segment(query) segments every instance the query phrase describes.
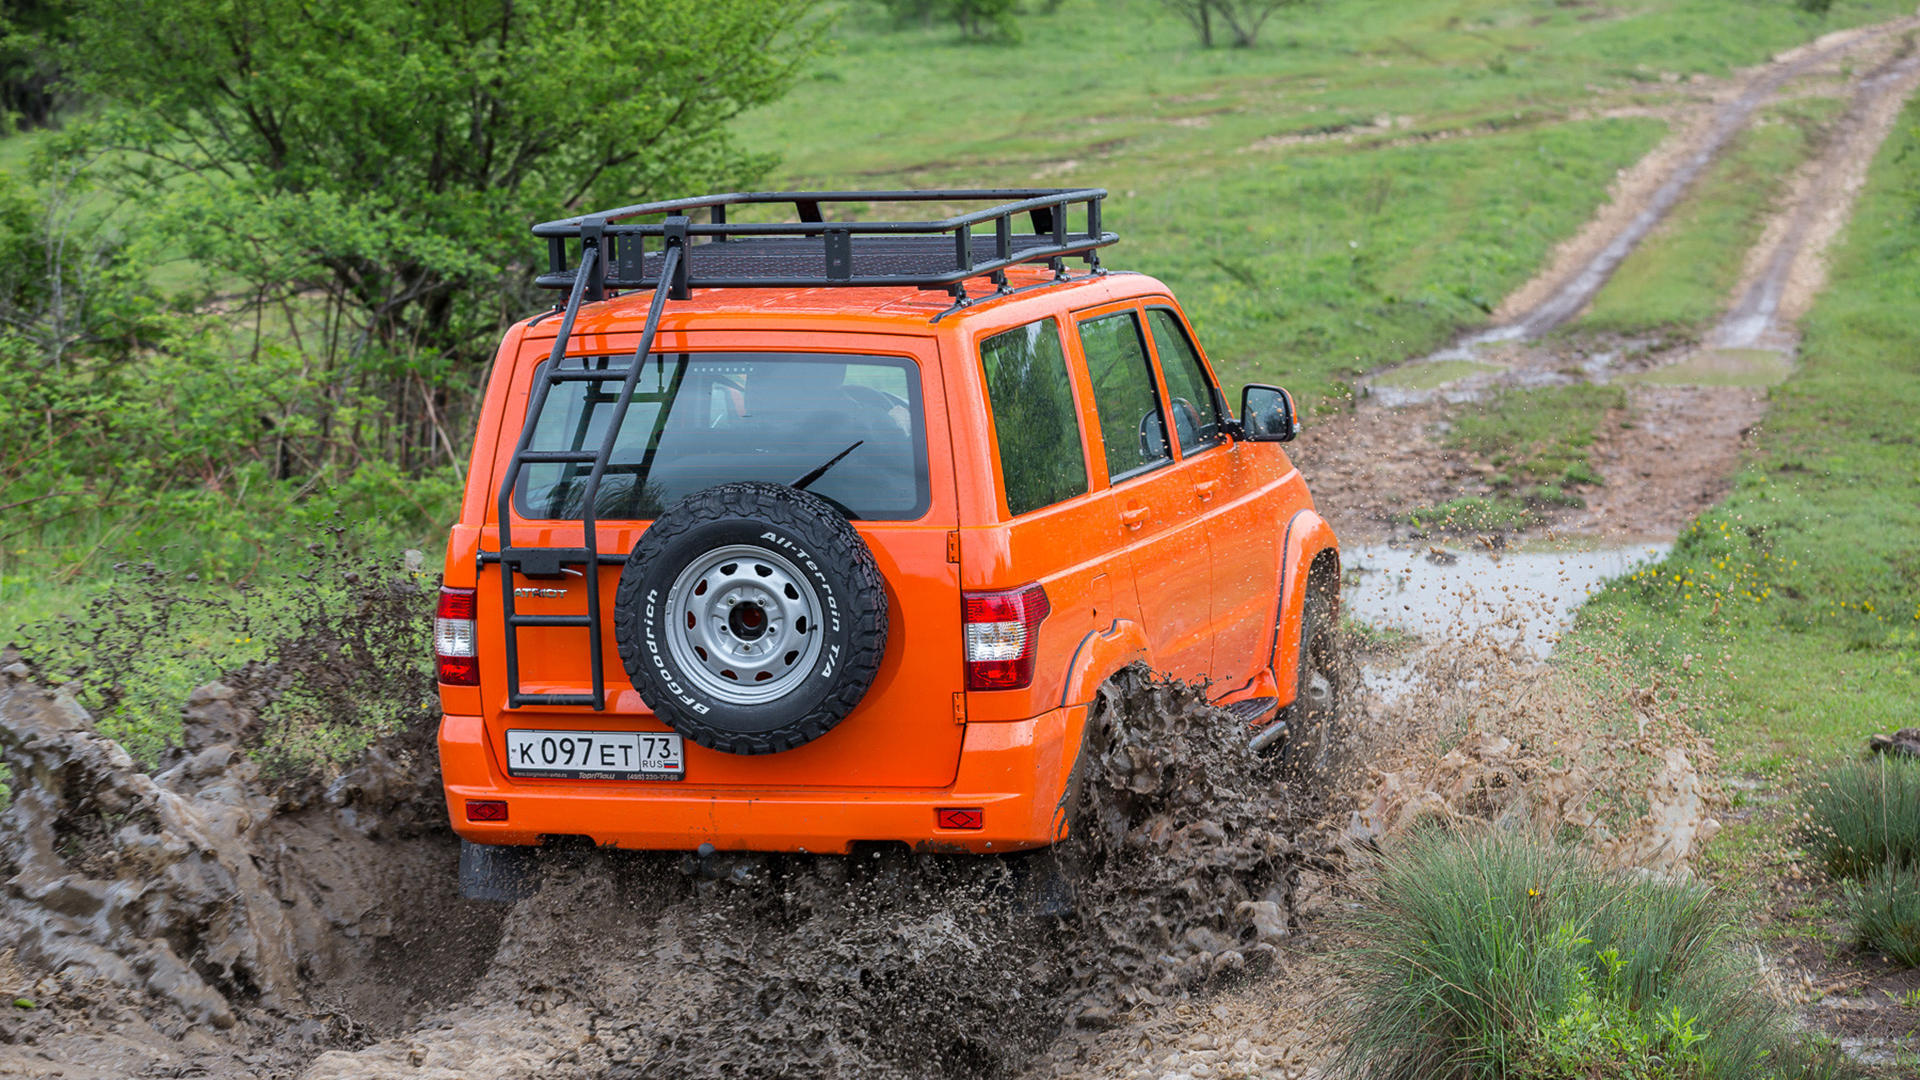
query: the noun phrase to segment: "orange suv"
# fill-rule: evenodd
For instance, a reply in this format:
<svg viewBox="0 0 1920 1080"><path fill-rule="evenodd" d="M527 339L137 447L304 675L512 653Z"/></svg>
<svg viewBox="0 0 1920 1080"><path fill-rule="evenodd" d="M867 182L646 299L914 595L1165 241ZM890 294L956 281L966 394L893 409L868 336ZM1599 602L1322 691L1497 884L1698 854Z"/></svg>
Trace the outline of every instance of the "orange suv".
<svg viewBox="0 0 1920 1080"><path fill-rule="evenodd" d="M1216 701L1245 719L1256 749L1277 743L1292 712L1329 705L1339 572L1336 540L1281 446L1297 432L1292 398L1276 387L1246 386L1235 419L1182 309L1162 282L1100 267L1102 190L741 193L635 206L536 226L550 250L542 285L568 290L566 302L506 333L483 404L459 523L452 528L435 632L444 716L439 742L446 797L467 877L478 882L508 850L566 836L641 849L844 852L870 841L929 851L1009 852L1049 845L1066 834L1062 805L1091 699L1113 673L1137 660L1177 678L1208 681ZM989 206L938 220L841 221L864 206L961 208Z"/></svg>

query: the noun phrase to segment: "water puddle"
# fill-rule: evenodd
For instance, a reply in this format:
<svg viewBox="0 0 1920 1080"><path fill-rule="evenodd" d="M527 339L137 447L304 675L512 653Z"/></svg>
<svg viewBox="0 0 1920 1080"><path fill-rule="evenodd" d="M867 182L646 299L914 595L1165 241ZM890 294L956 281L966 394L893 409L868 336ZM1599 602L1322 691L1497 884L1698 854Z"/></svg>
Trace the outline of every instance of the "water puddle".
<svg viewBox="0 0 1920 1080"><path fill-rule="evenodd" d="M1649 541L1622 546L1583 548L1573 546L1492 551L1442 546L1373 544L1347 548L1344 559L1353 578L1343 595L1347 611L1357 620L1378 628L1406 631L1429 643L1484 635L1504 645L1520 644L1537 656L1547 656L1576 609L1603 584L1667 553L1670 543Z"/></svg>

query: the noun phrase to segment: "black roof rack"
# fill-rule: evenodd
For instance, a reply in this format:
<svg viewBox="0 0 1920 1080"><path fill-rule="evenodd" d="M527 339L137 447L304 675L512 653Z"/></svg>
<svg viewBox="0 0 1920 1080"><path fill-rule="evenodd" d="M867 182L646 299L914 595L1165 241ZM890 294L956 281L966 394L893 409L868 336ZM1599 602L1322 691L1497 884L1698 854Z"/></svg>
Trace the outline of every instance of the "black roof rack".
<svg viewBox="0 0 1920 1080"><path fill-rule="evenodd" d="M986 276L1003 285L1006 267L1043 261L1060 270L1059 259L1081 256L1097 269L1097 249L1117 242L1118 236L1101 228L1102 189L989 189L981 190L817 191L723 194L636 205L539 224L532 231L548 241L548 271L537 278L539 286L571 289L588 248L600 249L585 286L585 299L603 299L607 289L652 289L660 286L668 246L685 246L676 275L666 283L672 299L685 299L690 288L759 288L907 286L946 290L961 298L966 280ZM822 208L832 204L995 203L980 210L935 220L881 221L827 221ZM791 204L797 222L755 223L728 221L730 207ZM1084 207L1084 229L1071 229L1068 215ZM1026 217L1032 230L1015 232L1015 218ZM709 221L694 224L691 215L704 209ZM650 217L665 220L627 223L628 219Z"/></svg>
<svg viewBox="0 0 1920 1080"><path fill-rule="evenodd" d="M601 482L610 470L613 451L668 301L687 299L691 288L754 288L911 286L950 291L958 307L967 303L965 281L985 275L1006 292L1006 267L1045 261L1063 281L1066 257L1079 256L1098 273L1097 249L1117 241L1117 234L1101 230L1102 189L1018 189L1005 190L736 193L638 205L536 225L532 231L549 242L549 272L535 279L542 286L569 291L548 361L536 373L522 430L498 493L498 547L478 561L499 564L508 707L607 707L598 567L624 561L626 554L600 551L596 508ZM560 367L582 302L603 300L609 288L653 290L633 362L592 377L619 383L608 425L592 447L582 426L564 449L534 447L536 422L554 385L581 377ZM589 469L581 502L582 543L577 547L521 546L512 542L512 491L529 463L561 463ZM560 627L585 630L591 680L591 693L528 693L521 688L519 629ZM827 222L822 213L824 203L994 202L990 208L933 221ZM586 577L584 615L521 614L516 608L515 578L559 579L570 572ZM792 203L799 223L729 223L729 206ZM1069 230L1069 211L1084 205L1084 230ZM1014 233L1013 218L1027 215L1033 232ZM688 213L706 209L709 222L694 225ZM625 224L624 218L662 217L658 222ZM991 226L991 234L974 237L975 226Z"/></svg>

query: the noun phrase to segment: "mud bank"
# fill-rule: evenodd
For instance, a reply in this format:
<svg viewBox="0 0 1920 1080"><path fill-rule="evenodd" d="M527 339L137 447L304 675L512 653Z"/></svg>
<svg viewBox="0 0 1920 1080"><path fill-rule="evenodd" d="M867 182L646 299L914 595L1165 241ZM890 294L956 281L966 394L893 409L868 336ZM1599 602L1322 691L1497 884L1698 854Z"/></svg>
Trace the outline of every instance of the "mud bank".
<svg viewBox="0 0 1920 1080"><path fill-rule="evenodd" d="M144 772L66 696L36 687L17 666L0 686L0 749L13 772L14 801L1 817L0 986L24 1002L0 1018L0 1075L87 1077L165 1072L222 1077L1012 1076L1134 1016L1271 970L1282 943L1298 932L1298 884L1320 866L1316 797L1245 751L1245 726L1192 689L1129 670L1097 700L1070 814L1075 838L1052 852L995 860L882 852L854 857L730 858L576 850L545 853L540 892L508 908L466 903L454 898L456 845L443 826L437 782L404 741L379 745L324 792L303 801L274 794L243 751L212 733L233 728L233 699L216 688L197 695L189 745L157 772Z"/></svg>

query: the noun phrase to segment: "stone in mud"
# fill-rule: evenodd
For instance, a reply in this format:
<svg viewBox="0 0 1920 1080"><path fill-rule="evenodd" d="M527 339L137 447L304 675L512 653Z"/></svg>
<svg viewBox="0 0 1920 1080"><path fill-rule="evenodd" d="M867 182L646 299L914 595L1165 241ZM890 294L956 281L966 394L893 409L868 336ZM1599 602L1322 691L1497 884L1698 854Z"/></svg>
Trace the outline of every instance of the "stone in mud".
<svg viewBox="0 0 1920 1080"><path fill-rule="evenodd" d="M190 694L182 715L182 745L190 754L221 744L241 745L258 731L258 721L251 711L242 706L234 689L217 680L197 688Z"/></svg>
<svg viewBox="0 0 1920 1080"><path fill-rule="evenodd" d="M1920 758L1920 727L1901 728L1891 735L1883 734L1875 734L1868 739L1870 752L1892 756Z"/></svg>

